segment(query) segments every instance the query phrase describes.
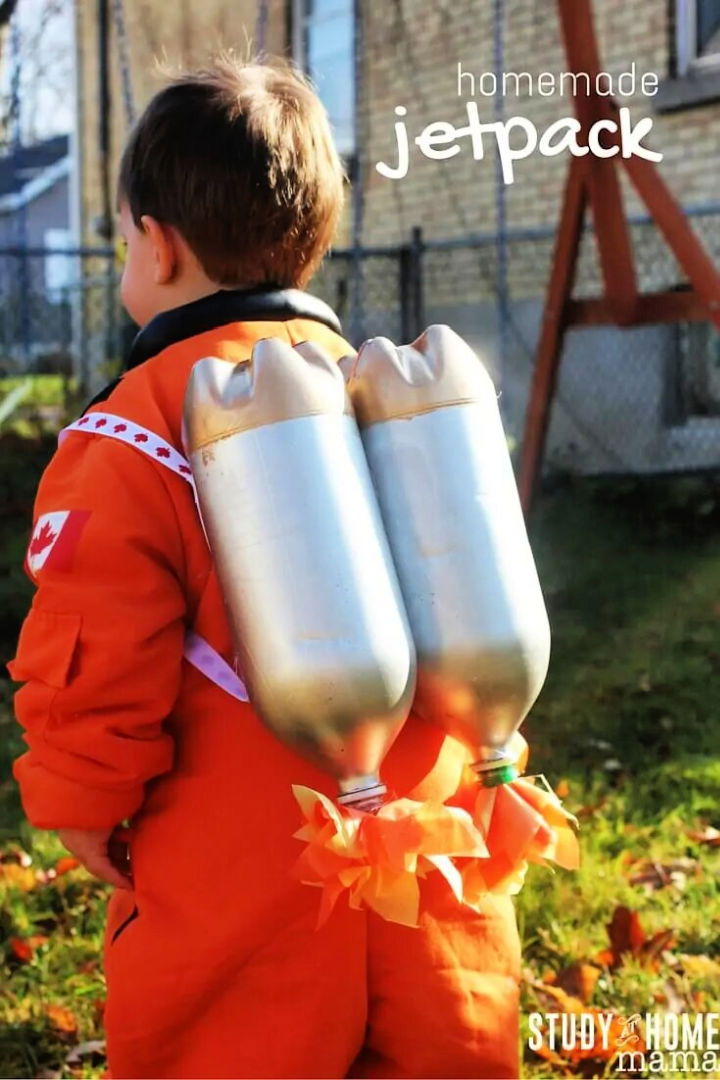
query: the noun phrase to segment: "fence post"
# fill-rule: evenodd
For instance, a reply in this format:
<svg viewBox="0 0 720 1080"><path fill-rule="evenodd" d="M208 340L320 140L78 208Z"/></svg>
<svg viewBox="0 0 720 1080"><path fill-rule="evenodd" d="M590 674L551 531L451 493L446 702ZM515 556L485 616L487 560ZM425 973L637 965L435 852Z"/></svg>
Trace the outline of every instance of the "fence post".
<svg viewBox="0 0 720 1080"><path fill-rule="evenodd" d="M401 337L404 342L413 341L425 329L424 305L423 258L424 246L421 228L417 226L412 228L410 243L400 248L400 311Z"/></svg>

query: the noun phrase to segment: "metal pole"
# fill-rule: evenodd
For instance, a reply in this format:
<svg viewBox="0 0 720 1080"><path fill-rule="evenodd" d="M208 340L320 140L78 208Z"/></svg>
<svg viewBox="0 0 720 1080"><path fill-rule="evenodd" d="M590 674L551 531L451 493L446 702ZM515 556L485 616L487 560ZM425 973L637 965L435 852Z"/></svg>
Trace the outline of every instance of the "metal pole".
<svg viewBox="0 0 720 1080"><path fill-rule="evenodd" d="M267 45L268 11L268 0L259 0L256 27L256 52L261 55L265 52Z"/></svg>
<svg viewBox="0 0 720 1080"><path fill-rule="evenodd" d="M502 164L498 153L495 165L496 211L496 284L498 332L498 377L501 382L507 356L509 329L507 210L506 187L502 170ZM504 98L501 89L504 61L504 0L494 0L493 27L493 64L497 85L494 100L494 117L496 122L504 122Z"/></svg>
<svg viewBox="0 0 720 1080"><path fill-rule="evenodd" d="M363 236L364 214L364 174L361 141L358 137L357 115L361 104L363 48L362 20L360 0L353 0L353 77L355 126L354 169L351 177L352 187L352 230L353 246L350 329L352 344L358 346L361 342L365 333L363 311L364 295L362 276L363 268L361 249Z"/></svg>
<svg viewBox="0 0 720 1080"><path fill-rule="evenodd" d="M101 198L101 219L98 231L105 240L111 241L113 234L113 220L111 182L111 129L110 118L111 102L109 62L109 9L108 0L97 0L98 38L98 80L99 114L98 140L100 160Z"/></svg>
<svg viewBox="0 0 720 1080"><path fill-rule="evenodd" d="M20 251L18 280L19 298L19 324L22 361L26 369L31 361L30 270L28 262L28 232L27 209L20 190L21 197L16 214L14 231L17 245ZM12 154L17 158L22 154L23 144L21 97L21 79L22 45L18 7L15 8L10 33L12 68L10 112Z"/></svg>
<svg viewBox="0 0 720 1080"><path fill-rule="evenodd" d="M98 67L99 123L98 133L100 162L101 192L101 214L99 232L104 239L112 243L114 228L111 166L111 100L109 43L110 33L110 15L109 0L98 0ZM115 287L113 261L109 258L106 263L102 307L104 308L102 334L104 360L113 359L113 312ZM95 389L95 372L89 369L85 374L86 384L82 387L85 392ZM91 333L95 329L91 324Z"/></svg>

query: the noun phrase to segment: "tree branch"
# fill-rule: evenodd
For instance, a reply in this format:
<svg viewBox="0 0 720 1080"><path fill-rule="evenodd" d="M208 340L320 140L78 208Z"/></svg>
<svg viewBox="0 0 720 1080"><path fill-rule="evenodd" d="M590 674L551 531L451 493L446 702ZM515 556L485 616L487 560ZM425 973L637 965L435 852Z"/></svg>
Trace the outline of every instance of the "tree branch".
<svg viewBox="0 0 720 1080"><path fill-rule="evenodd" d="M18 2L18 0L0 0L0 28L2 28L9 23L13 15Z"/></svg>

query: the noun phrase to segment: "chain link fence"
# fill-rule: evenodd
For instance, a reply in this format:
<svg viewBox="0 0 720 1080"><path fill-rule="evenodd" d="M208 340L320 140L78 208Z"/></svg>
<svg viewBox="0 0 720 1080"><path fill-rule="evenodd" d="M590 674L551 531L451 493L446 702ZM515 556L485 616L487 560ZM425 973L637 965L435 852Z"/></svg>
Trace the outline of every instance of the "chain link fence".
<svg viewBox="0 0 720 1080"><path fill-rule="evenodd" d="M369 336L386 335L396 342L413 340L430 322L446 322L471 343L494 373L508 433L519 446L554 245L552 230L524 230L500 239L494 235L425 242L417 228L405 246L332 251L314 280L311 290L335 308L354 346ZM620 329L612 326L572 329L567 334L551 419L545 468L587 474L631 474L720 470L720 336L709 323L678 323ZM49 372L72 375L87 394L104 384L118 368L132 333L119 305L116 264L111 248L65 252L0 248L0 376ZM653 224L643 218L630 221L640 291L650 292L687 288L681 270ZM586 230L582 240L575 289L576 297L591 298L601 295L602 283L592 230ZM690 214L693 225L712 257L720 262L720 210L719 206Z"/></svg>
<svg viewBox="0 0 720 1080"><path fill-rule="evenodd" d="M123 348L123 328L126 323L119 304L117 271L113 249L82 249L67 251L39 248L0 248L0 377L23 375L58 374L73 378L84 388L90 388L120 366Z"/></svg>
<svg viewBox="0 0 720 1080"><path fill-rule="evenodd" d="M545 468L588 475L685 473L720 470L720 335L712 324L693 322L630 327L600 326L571 329L566 336L545 455ZM346 251L334 254L313 288L331 303L343 302L342 315L354 345L378 333L396 340L411 340L432 322L446 322L471 343L493 372L507 429L515 446L520 444L547 283L551 270L555 236L552 230L536 229L511 233L501 241L494 235L424 243L418 232L404 249L370 250L358 256ZM688 289L684 275L654 224L645 217L629 220L639 291L647 293ZM603 295L594 232L588 228L583 234L573 295L589 299ZM713 260L720 263L720 207L710 207L690 213L691 223ZM358 261L361 267L360 289L354 294L351 276Z"/></svg>

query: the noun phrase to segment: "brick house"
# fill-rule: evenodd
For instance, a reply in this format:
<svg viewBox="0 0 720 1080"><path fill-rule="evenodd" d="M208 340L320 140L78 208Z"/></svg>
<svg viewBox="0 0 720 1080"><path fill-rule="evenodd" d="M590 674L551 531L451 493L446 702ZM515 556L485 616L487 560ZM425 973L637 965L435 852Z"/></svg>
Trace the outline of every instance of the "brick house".
<svg viewBox="0 0 720 1080"><path fill-rule="evenodd" d="M313 76L327 105L353 181L339 247L357 242L370 249L407 244L418 225L428 246L422 258L424 321L448 321L482 350L496 370L510 429L519 433L568 156L533 156L516 164L514 184L499 183L493 154L478 162L465 147L450 160L433 161L412 152L408 174L401 180L386 179L375 164L396 162L395 107L404 105L410 137L432 122L466 123L467 101L475 101L482 122L521 114L542 131L556 119L572 115L571 83L559 78L567 69L555 5L547 0L504 0L501 56L493 4L462 0L360 0L358 13L351 0L270 0L264 9L254 0L205 0L202 6L186 2L170 7L148 0L124 0L133 91L139 104L153 91L152 55L195 62L220 42L242 52L261 35L269 52L293 55ZM705 467L719 464L720 354L715 336L705 327L663 327L621 331L603 329L570 334L551 433L551 458L559 465L593 471ZM661 172L716 258L720 252L720 198L716 189L720 158L720 6L716 0L594 0L602 67L615 87L624 72L622 104L629 106L634 121L648 115L654 123L646 144L664 155ZM334 261L320 274L315 288L342 309L357 288L358 308L350 313L356 338L382 331L399 336L400 259L395 251L364 258L362 287L352 283L352 259ZM76 0L82 137L78 141L84 238L98 210L96 47L95 3ZM654 229L637 219L632 229L641 286L655 289L682 286L682 276ZM591 233L585 237L577 286L584 296L596 294L600 285ZM112 104L114 146L119 147L126 126L115 40ZM643 209L632 191L626 189L628 215L640 216ZM493 95L493 78L506 73L505 95ZM643 75L654 75L653 92L643 94ZM500 244L496 235L500 203L505 217ZM357 44L359 82L354 80L353 53ZM504 298L503 317L498 317L498 287Z"/></svg>

